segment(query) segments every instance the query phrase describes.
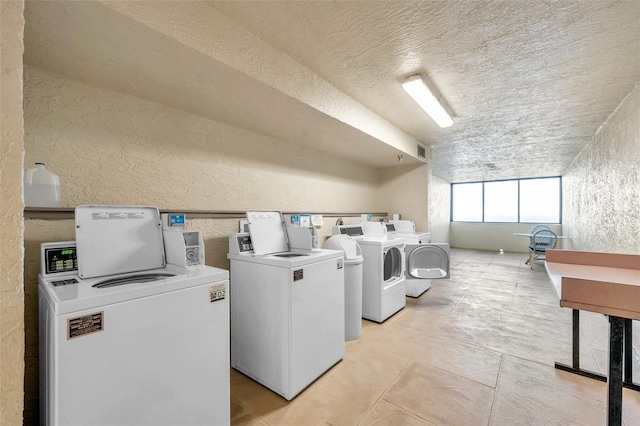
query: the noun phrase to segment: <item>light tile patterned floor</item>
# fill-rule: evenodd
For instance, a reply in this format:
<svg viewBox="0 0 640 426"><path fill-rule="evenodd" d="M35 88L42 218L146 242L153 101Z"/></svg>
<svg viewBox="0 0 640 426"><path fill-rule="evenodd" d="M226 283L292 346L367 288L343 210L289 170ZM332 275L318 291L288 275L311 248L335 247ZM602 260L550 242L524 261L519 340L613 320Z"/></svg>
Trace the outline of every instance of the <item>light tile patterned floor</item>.
<svg viewBox="0 0 640 426"><path fill-rule="evenodd" d="M363 333L359 339L346 343L345 358L290 402L232 369L231 377L232 425L577 425L605 425L607 384L557 370L553 366L555 361L571 363L571 310L558 307L558 299L541 262L536 262L533 271L525 264L526 254L495 253L453 249L452 254L452 276L450 280L435 281L431 289L417 299L407 298L407 307L381 325L363 320ZM608 324L605 316L581 312L581 366L601 373L606 371ZM624 389L623 413L624 425L640 425L640 393ZM634 381L640 384L640 324L634 321Z"/></svg>

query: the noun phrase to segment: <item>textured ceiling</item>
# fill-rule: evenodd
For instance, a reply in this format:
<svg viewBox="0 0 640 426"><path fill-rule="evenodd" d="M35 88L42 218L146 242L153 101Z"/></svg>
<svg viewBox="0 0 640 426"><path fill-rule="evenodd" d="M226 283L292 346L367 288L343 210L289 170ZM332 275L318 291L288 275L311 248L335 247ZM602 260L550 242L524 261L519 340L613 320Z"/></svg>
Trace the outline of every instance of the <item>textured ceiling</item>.
<svg viewBox="0 0 640 426"><path fill-rule="evenodd" d="M640 2L636 0L622 1L505 1L453 0L449 1L303 1L247 1L211 2L215 7L277 49L285 53L419 141L433 146L433 174L450 181L459 181L561 175L616 107L640 80ZM412 103L400 86L401 79L420 72L439 95L455 118L454 126L441 130Z"/></svg>
<svg viewBox="0 0 640 426"><path fill-rule="evenodd" d="M478 0L424 1L240 1L187 2L29 1L25 5L25 63L98 85L288 141L307 144L379 167L397 164L397 154L407 153L405 162L415 163L415 143L432 146L433 174L448 181L459 181L561 175L640 79L640 1L589 0L585 1ZM415 73L422 74L455 118L452 128L439 129L401 89L401 80Z"/></svg>

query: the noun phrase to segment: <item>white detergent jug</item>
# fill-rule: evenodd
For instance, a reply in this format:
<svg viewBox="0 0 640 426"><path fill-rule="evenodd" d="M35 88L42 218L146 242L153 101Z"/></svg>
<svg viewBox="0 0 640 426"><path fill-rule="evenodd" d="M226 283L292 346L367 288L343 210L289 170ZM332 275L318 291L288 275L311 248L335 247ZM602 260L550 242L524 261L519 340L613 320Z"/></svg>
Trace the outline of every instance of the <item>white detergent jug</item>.
<svg viewBox="0 0 640 426"><path fill-rule="evenodd" d="M24 190L25 206L32 207L57 207L60 200L60 184L59 177L55 174L46 169L44 163L36 162L34 168L28 169L25 173Z"/></svg>

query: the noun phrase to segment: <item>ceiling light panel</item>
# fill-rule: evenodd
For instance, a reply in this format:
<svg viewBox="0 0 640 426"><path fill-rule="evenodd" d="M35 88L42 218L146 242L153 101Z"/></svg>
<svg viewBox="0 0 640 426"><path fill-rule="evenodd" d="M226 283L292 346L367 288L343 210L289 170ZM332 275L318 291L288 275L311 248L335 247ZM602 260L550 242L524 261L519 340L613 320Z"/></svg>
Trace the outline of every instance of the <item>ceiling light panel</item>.
<svg viewBox="0 0 640 426"><path fill-rule="evenodd" d="M450 127L453 123L453 120L427 86L419 75L414 75L416 76L409 77L402 85L404 89L423 110L442 128Z"/></svg>

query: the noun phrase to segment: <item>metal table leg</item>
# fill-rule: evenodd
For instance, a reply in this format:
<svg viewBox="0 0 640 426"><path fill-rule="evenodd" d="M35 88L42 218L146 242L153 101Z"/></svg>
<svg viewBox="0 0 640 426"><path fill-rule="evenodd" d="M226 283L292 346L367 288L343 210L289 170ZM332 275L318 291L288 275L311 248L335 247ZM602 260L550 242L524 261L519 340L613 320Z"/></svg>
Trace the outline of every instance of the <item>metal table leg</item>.
<svg viewBox="0 0 640 426"><path fill-rule="evenodd" d="M603 375L580 368L580 321L579 310L573 308L572 313L572 366L556 362L555 364L555 368L590 378L607 382L607 377Z"/></svg>
<svg viewBox="0 0 640 426"><path fill-rule="evenodd" d="M607 424L610 426L620 426L622 423L622 401L623 379L623 362L624 318L609 316L610 325L609 338L609 364L608 387L607 412Z"/></svg>
<svg viewBox="0 0 640 426"><path fill-rule="evenodd" d="M640 385L633 382L633 358L632 354L633 348L633 340L632 319L624 319L624 375L623 386L636 391L640 391Z"/></svg>
<svg viewBox="0 0 640 426"><path fill-rule="evenodd" d="M624 319L624 382L632 382L633 375L632 374L632 319Z"/></svg>
<svg viewBox="0 0 640 426"><path fill-rule="evenodd" d="M572 365L568 365L556 362L554 368L601 381L607 382L607 376L580 368L580 335L579 331L580 323L579 310L574 309L572 312ZM632 331L632 319L622 319L624 331L621 334L624 343L623 348L624 359L623 366L623 387L631 389L636 391L640 391L640 384L633 383Z"/></svg>

